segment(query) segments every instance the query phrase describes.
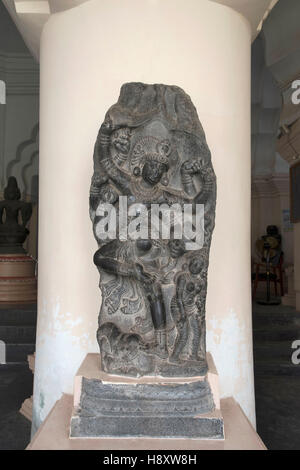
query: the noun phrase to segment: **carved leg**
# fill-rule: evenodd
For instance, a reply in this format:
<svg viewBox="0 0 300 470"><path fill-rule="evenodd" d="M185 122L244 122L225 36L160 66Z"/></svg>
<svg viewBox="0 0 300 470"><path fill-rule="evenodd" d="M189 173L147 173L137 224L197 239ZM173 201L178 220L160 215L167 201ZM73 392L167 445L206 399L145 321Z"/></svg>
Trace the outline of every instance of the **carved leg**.
<svg viewBox="0 0 300 470"><path fill-rule="evenodd" d="M188 333L189 327L188 322L189 321L185 320L183 325L180 327L177 325L178 334L175 343L173 352L170 358L171 363L172 362L178 362L180 354L186 344L188 337Z"/></svg>
<svg viewBox="0 0 300 470"><path fill-rule="evenodd" d="M200 347L201 327L201 319L200 319L195 316L191 316L189 319L190 327L190 334L192 334L192 351L191 349L190 359L196 361L200 360L198 353Z"/></svg>
<svg viewBox="0 0 300 470"><path fill-rule="evenodd" d="M156 340L156 346L154 350L153 349L154 354L155 354L164 359L168 357L167 340L166 335L166 331L164 330L155 330Z"/></svg>

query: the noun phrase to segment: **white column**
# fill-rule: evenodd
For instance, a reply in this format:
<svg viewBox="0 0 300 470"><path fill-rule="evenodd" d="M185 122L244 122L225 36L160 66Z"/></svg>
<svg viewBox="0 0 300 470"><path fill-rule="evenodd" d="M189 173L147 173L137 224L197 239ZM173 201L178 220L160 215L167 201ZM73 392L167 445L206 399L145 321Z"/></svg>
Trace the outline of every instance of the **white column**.
<svg viewBox="0 0 300 470"><path fill-rule="evenodd" d="M208 349L212 352L220 375L222 396L234 396L254 424L255 419L252 348L250 274L250 61L251 29L245 18L231 9L207 0L91 0L81 6L51 17L44 29L41 44L41 113L39 251L39 306L34 401L34 422L37 427L63 392L71 393L75 371L86 354L98 350L95 338L100 300L98 274L91 259L96 248L88 212L88 196L93 167L93 148L99 127L108 108L117 101L121 84L132 81L178 85L190 95L204 127L211 152L218 185L216 224L211 251L207 303Z"/></svg>

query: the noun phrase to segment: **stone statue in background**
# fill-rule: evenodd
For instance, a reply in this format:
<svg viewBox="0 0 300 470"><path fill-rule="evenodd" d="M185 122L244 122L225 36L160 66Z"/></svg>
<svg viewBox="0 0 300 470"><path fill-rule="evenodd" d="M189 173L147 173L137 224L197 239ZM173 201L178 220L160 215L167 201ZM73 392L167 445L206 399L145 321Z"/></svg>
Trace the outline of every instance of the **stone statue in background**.
<svg viewBox="0 0 300 470"><path fill-rule="evenodd" d="M29 221L32 214L32 204L24 201L20 201L21 194L15 177L9 177L7 186L4 191L4 200L0 202L0 254L10 254L25 253L23 246L23 244L29 234L29 230L25 227Z"/></svg>
<svg viewBox="0 0 300 470"><path fill-rule="evenodd" d="M94 159L94 172L90 192L90 212L94 232L99 248L94 257L94 261L99 270L102 299L97 336L100 348L102 369L111 374L134 376L157 375L168 377L189 377L203 375L207 372L205 338L205 307L210 244L215 221L216 181L205 136L195 108L183 90L174 86L129 83L122 87L118 103L110 108L100 129L95 148ZM128 209L125 223L129 226L133 219L129 209L138 204L150 209L146 216L150 226L150 210L153 204L168 207L189 205L194 210L199 205L204 205L204 243L196 250L190 248L190 239L184 236L180 239L175 236L176 222L174 218L169 238L149 236L135 239L118 236L114 239L103 239L100 227L106 215L99 209L109 203L120 217L124 195ZM122 225L117 217L118 230Z"/></svg>

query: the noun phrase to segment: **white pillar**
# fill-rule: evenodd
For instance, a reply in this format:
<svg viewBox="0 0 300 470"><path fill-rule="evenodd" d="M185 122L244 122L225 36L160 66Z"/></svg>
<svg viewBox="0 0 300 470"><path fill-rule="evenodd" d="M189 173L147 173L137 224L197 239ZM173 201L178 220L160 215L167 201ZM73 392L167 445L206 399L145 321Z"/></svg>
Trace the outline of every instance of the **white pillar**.
<svg viewBox="0 0 300 470"><path fill-rule="evenodd" d="M250 61L251 29L246 19L228 7L206 0L91 0L81 6L51 17L44 29L41 44L41 113L39 251L39 305L34 401L34 422L37 427L63 392L72 393L73 375L87 352L98 351L95 338L100 298L98 287L98 274L91 259L96 248L88 212L88 196L93 163L93 148L99 127L108 108L117 101L121 84L132 81L178 85L190 95L204 127L211 152L218 185L216 223L211 252L207 303L208 349L212 352L220 375L222 396L234 396L254 424L255 419L252 348L250 274Z"/></svg>

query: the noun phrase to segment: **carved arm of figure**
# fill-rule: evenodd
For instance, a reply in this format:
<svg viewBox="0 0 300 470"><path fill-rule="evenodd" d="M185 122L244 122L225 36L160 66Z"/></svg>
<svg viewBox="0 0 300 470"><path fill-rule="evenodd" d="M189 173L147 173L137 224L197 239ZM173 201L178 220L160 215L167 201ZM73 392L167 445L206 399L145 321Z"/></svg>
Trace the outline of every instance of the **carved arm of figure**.
<svg viewBox="0 0 300 470"><path fill-rule="evenodd" d="M113 132L122 126L114 127L112 121L107 118L101 126L98 137L98 144L99 142L98 150L99 162L102 167L105 171L109 177L122 192L125 195L131 195L129 188L130 182L130 178L125 175L114 163L110 153L111 139Z"/></svg>
<svg viewBox="0 0 300 470"><path fill-rule="evenodd" d="M183 163L181 169L181 178L184 190L190 196L195 198L195 203L199 203L205 204L209 198L214 192L216 184L216 179L211 166L205 162L201 159L202 160L189 160ZM194 177L196 174L200 181L201 188L200 192L197 193L194 181Z"/></svg>
<svg viewBox="0 0 300 470"><path fill-rule="evenodd" d="M190 197L194 195L193 205L200 204L204 204L205 234L208 242L215 224L213 207L215 203L216 185L216 177L210 163L205 162L201 159L200 161L188 161L184 162L181 168L181 173L182 183L185 191ZM197 193L193 178L195 174L200 180L200 191Z"/></svg>
<svg viewBox="0 0 300 470"><path fill-rule="evenodd" d="M202 190L198 194L195 199L195 204L204 204L204 210L205 232L205 239L204 244L209 243L215 223L215 209L216 187L216 177L213 170L211 165L206 165L202 171L203 179L203 183Z"/></svg>
<svg viewBox="0 0 300 470"><path fill-rule="evenodd" d="M200 172L200 166L197 161L188 160L183 163L181 167L181 179L184 190L189 196L195 196L196 194L196 190L193 178L194 175Z"/></svg>
<svg viewBox="0 0 300 470"><path fill-rule="evenodd" d="M208 203L212 198L213 200L215 195L216 189L216 177L214 173L211 165L206 164L201 168L202 186L201 191L197 194L195 202L198 204L204 204Z"/></svg>
<svg viewBox="0 0 300 470"><path fill-rule="evenodd" d="M116 253L116 241L113 241L102 247L94 254L94 262L97 267L108 273L126 277L131 277L140 282L143 286L150 305L151 314L154 326L157 330L165 325L166 318L165 315L165 309L160 286L149 273L145 272L143 266L138 263L126 263L115 259Z"/></svg>
<svg viewBox="0 0 300 470"><path fill-rule="evenodd" d="M96 210L101 199L101 192L103 187L108 181L108 180L107 176L99 173L95 173L93 176L90 191L90 216L92 221L94 222L95 217L96 213Z"/></svg>
<svg viewBox="0 0 300 470"><path fill-rule="evenodd" d="M113 256L113 249L109 254L110 244L112 248L113 243L106 245L102 247L95 253L94 258L94 262L97 267L101 269L110 274L114 274L128 277L132 277L138 280L143 284L147 284L152 282L152 278L149 274L145 272L140 264L136 263L127 263L116 260Z"/></svg>
<svg viewBox="0 0 300 470"><path fill-rule="evenodd" d="M183 300L183 297L186 284L185 274L180 274L177 279L176 288L176 297L177 301L180 311L181 316L180 321L184 321L185 317L186 317Z"/></svg>

